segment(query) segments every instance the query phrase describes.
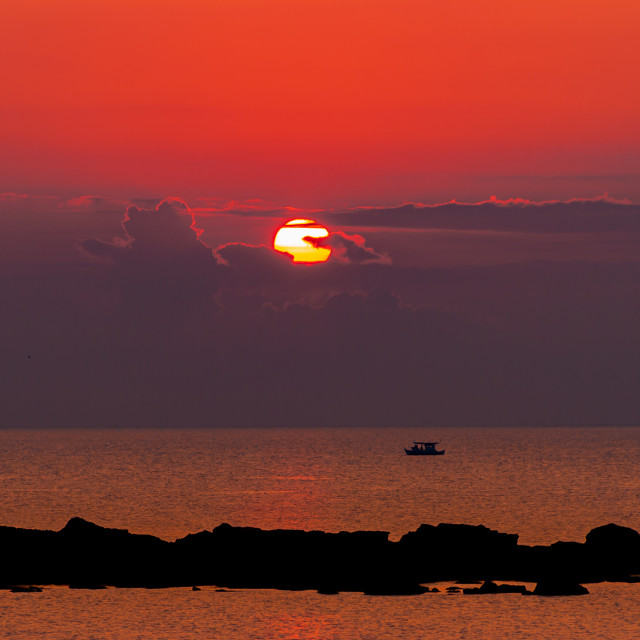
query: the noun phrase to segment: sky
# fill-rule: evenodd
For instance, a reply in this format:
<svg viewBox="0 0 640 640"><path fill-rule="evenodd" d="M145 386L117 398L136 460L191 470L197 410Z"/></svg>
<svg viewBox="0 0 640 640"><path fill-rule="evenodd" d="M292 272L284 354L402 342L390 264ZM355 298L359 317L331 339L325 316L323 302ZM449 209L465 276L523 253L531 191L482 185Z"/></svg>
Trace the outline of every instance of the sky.
<svg viewBox="0 0 640 640"><path fill-rule="evenodd" d="M640 4L629 0L484 1L374 0L127 0L7 0L0 25L0 366L3 381L0 426L204 426L639 425L640 355L640 87ZM292 218L315 219L329 230L330 260L323 264L299 265L271 248L276 229Z"/></svg>
<svg viewBox="0 0 640 640"><path fill-rule="evenodd" d="M263 198L294 206L394 205L404 201L482 200L489 196L563 199L602 195L639 199L640 91L636 79L640 55L637 44L640 7L635 0L547 0L515 2L508 0L304 0L5 0L0 28L0 76L3 88L0 134L1 190L54 195L100 194L113 196Z"/></svg>

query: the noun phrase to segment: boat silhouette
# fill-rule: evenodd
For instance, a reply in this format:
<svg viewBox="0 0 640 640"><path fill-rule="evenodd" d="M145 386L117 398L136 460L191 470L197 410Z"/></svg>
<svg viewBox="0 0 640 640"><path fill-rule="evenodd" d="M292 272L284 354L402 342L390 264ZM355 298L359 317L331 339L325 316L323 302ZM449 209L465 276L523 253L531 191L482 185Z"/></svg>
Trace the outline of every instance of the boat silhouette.
<svg viewBox="0 0 640 640"><path fill-rule="evenodd" d="M414 441L412 447L408 449L405 448L405 453L408 455L418 456L437 455L444 455L445 450L438 450L434 447L441 441L433 442L422 442Z"/></svg>

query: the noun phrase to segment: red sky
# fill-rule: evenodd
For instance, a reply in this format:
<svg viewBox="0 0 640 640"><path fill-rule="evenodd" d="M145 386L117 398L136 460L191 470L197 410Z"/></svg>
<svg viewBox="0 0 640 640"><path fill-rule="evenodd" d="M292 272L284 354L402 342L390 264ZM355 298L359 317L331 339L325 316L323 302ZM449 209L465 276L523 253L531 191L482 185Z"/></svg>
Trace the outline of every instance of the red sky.
<svg viewBox="0 0 640 640"><path fill-rule="evenodd" d="M126 0L5 0L0 25L0 111L0 190L61 195L180 196L258 197L300 206L387 205L409 200L428 202L519 196L533 199L591 197L605 193L640 201L640 86L636 79L640 73L640 4L634 0L441 1L419 0Z"/></svg>

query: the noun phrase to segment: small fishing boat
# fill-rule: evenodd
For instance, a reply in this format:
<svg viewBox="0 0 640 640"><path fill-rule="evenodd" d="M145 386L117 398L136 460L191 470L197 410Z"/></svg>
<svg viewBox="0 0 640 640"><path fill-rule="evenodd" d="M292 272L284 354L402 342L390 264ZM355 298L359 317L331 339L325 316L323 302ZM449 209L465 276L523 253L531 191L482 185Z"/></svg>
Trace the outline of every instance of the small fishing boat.
<svg viewBox="0 0 640 640"><path fill-rule="evenodd" d="M445 450L437 450L436 446L441 441L435 442L419 442L415 441L409 449L404 448L407 455L421 456L434 455L444 455Z"/></svg>

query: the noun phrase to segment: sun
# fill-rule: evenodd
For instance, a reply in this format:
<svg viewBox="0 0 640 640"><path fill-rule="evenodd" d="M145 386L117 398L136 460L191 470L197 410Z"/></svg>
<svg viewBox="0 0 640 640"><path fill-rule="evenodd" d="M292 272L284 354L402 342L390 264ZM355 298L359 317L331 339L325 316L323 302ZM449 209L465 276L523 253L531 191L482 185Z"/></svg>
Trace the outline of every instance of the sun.
<svg viewBox="0 0 640 640"><path fill-rule="evenodd" d="M285 223L276 233L273 244L274 250L291 255L294 263L313 263L326 262L331 254L331 247L319 246L312 241L307 240L307 238L320 239L326 238L330 235L327 229L312 219L294 219Z"/></svg>

